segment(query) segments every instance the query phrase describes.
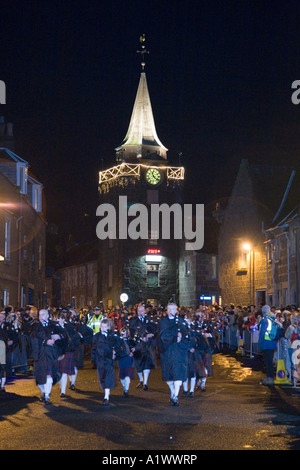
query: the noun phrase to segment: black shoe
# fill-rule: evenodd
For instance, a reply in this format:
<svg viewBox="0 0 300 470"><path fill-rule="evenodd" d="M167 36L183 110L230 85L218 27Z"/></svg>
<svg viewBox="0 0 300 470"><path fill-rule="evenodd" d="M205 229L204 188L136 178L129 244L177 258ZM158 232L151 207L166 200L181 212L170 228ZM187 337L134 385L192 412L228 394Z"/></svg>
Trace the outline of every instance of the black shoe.
<svg viewBox="0 0 300 470"><path fill-rule="evenodd" d="M143 390L147 391L148 390L148 386L146 384L143 386Z"/></svg>
<svg viewBox="0 0 300 470"><path fill-rule="evenodd" d="M0 390L2 392L6 392L6 391L4 386L2 386Z"/></svg>
<svg viewBox="0 0 300 470"><path fill-rule="evenodd" d="M143 382L139 382L139 384L135 387L138 388L142 388L143 386Z"/></svg>
<svg viewBox="0 0 300 470"><path fill-rule="evenodd" d="M102 404L104 406L109 406L109 400L104 398Z"/></svg>
<svg viewBox="0 0 300 470"><path fill-rule="evenodd" d="M194 398L194 393L192 392L189 393L189 398Z"/></svg>
<svg viewBox="0 0 300 470"><path fill-rule="evenodd" d="M75 385L73 384L72 383L69 387L70 390L75 390Z"/></svg>
<svg viewBox="0 0 300 470"><path fill-rule="evenodd" d="M42 394L41 399L40 397L40 402L44 402L45 400L45 394Z"/></svg>
<svg viewBox="0 0 300 470"><path fill-rule="evenodd" d="M60 396L61 398L65 398L67 396L63 393L61 393Z"/></svg>
<svg viewBox="0 0 300 470"><path fill-rule="evenodd" d="M123 391L123 396L126 398L130 397L129 396L128 391L123 390L125 391Z"/></svg>
<svg viewBox="0 0 300 470"><path fill-rule="evenodd" d="M50 399L49 397L44 399L44 403L46 406L51 404Z"/></svg>
<svg viewBox="0 0 300 470"><path fill-rule="evenodd" d="M203 392L207 391L206 390L205 386L201 386L201 391Z"/></svg>
<svg viewBox="0 0 300 470"><path fill-rule="evenodd" d="M182 394L183 396L187 396L188 392L189 391L183 391Z"/></svg>

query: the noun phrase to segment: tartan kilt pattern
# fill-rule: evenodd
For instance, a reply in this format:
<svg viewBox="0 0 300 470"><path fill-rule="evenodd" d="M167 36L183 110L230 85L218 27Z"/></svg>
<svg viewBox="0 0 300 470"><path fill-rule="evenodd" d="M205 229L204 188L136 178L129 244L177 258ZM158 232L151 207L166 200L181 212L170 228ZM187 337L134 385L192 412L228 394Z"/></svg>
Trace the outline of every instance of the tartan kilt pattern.
<svg viewBox="0 0 300 470"><path fill-rule="evenodd" d="M131 367L127 368L121 369L120 368L118 378L121 379L125 379L125 377L130 377L130 379L134 379L135 378L134 369Z"/></svg>
<svg viewBox="0 0 300 470"><path fill-rule="evenodd" d="M72 352L66 352L61 360L57 360L57 363L58 369L61 374L65 373L69 375L73 375L75 372L75 368L76 366L74 356Z"/></svg>

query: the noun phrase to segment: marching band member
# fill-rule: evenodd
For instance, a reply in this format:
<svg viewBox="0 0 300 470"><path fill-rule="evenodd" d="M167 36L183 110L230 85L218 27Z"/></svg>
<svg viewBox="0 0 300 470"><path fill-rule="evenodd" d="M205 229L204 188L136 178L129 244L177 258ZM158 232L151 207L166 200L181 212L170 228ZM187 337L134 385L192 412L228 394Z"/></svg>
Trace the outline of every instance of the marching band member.
<svg viewBox="0 0 300 470"><path fill-rule="evenodd" d="M169 303L167 307L167 315L162 318L159 323L158 342L158 346L161 360L162 376L163 380L166 382L170 389L171 395L170 403L174 406L178 406L178 397L181 385L187 378L188 350L193 346L193 342L190 341L190 337L188 333L188 329L182 317L178 317L177 313L178 311L176 303Z"/></svg>
<svg viewBox="0 0 300 470"><path fill-rule="evenodd" d="M148 390L148 379L151 370L156 368L155 340L157 327L155 323L146 317L146 311L144 305L140 304L137 309L137 316L130 319L129 326L131 337L136 339L136 341L140 343L134 349L134 364L139 377L139 383L136 388L143 388L144 390Z"/></svg>

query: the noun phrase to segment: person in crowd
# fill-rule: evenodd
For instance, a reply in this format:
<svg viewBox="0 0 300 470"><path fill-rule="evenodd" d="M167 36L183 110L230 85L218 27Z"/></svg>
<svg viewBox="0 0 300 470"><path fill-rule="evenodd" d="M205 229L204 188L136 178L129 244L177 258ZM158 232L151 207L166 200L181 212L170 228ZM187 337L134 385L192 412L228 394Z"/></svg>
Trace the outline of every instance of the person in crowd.
<svg viewBox="0 0 300 470"><path fill-rule="evenodd" d="M75 363L74 370L74 374L69 375L69 379L70 383L69 388L71 391L75 390L75 386L79 369L82 369L84 366L84 357L85 349L88 348L90 349L92 343L93 337L93 331L86 323L84 318L74 309L69 309L67 313L67 329L70 328L73 334L72 335L76 332L79 337L79 341L73 342L72 347L72 351Z"/></svg>
<svg viewBox="0 0 300 470"><path fill-rule="evenodd" d="M99 306L95 306L93 310L93 311L92 315L88 317L87 324L93 331L94 335L97 334L100 330L100 326L103 315L100 307Z"/></svg>
<svg viewBox="0 0 300 470"><path fill-rule="evenodd" d="M139 383L136 388L142 388L147 391L148 389L148 379L151 370L156 368L156 355L155 351L157 327L156 323L146 316L146 310L144 305L140 304L137 309L137 316L131 318L129 322L130 336L135 340L136 344L134 351L134 364L139 377Z"/></svg>
<svg viewBox="0 0 300 470"><path fill-rule="evenodd" d="M185 321L188 326L190 330L190 337L194 339L195 344L188 351L187 379L183 383L183 396L189 396L190 399L194 397L195 384L196 385L197 374L201 368L202 369L203 364L201 358L198 353L197 346L197 340L199 332L194 326L193 316L191 312L187 310L187 313L185 317ZM190 382L190 389L188 386Z"/></svg>
<svg viewBox="0 0 300 470"><path fill-rule="evenodd" d="M57 346L61 346L61 355L58 359L58 369L61 375L59 383L61 392L60 397L65 399L66 393L66 389L68 380L68 376L70 377L71 385L74 384L74 390L75 388L75 382L77 375L78 371L75 360L74 355L74 351L78 346L81 340L81 336L67 319L67 313L61 312L57 315L58 331L62 339L57 342Z"/></svg>
<svg viewBox="0 0 300 470"><path fill-rule="evenodd" d="M270 322L269 317L273 317L275 321L276 315L273 313L268 305L264 305L262 308L262 318L260 323L260 327L258 344L262 352L263 357L266 370L266 377L261 380L263 385L274 385L274 354L277 349L277 342L269 338Z"/></svg>
<svg viewBox="0 0 300 470"><path fill-rule="evenodd" d="M167 307L167 312L166 316L162 317L159 323L158 340L158 347L161 361L162 379L167 383L171 394L170 403L174 406L178 406L178 396L182 383L186 381L187 377L188 357L188 351L194 344L190 339L189 330L183 318L178 316L177 304L173 303L169 303Z"/></svg>
<svg viewBox="0 0 300 470"><path fill-rule="evenodd" d="M57 323L49 319L49 313L47 309L40 309L38 316L38 320L33 324L31 338L32 347L31 349L34 362L34 375L41 392L41 401L48 405L50 402L50 396L53 385L58 381L60 377L57 365L57 360L61 353L60 349L56 344L57 341L63 339L58 332Z"/></svg>
<svg viewBox="0 0 300 470"><path fill-rule="evenodd" d="M14 349L18 343L19 340L18 335L12 324L6 321L6 315L4 311L0 313L0 373L1 377L0 392L5 392L6 391L5 387L7 376L11 369L11 354Z"/></svg>
<svg viewBox="0 0 300 470"><path fill-rule="evenodd" d="M118 345L116 339L116 335L113 334L111 320L107 318L103 318L100 323L100 331L93 336L93 340L91 352L91 360L93 364L95 364L97 370L98 380L104 393L103 406L109 406L110 393L111 389L115 388L115 367L114 367L116 356L116 349Z"/></svg>
<svg viewBox="0 0 300 470"><path fill-rule="evenodd" d="M118 364L119 371L118 378L120 379L123 389L123 394L126 399L129 395L129 391L131 380L135 378L134 373L134 365L133 354L132 350L135 345L133 341L130 337L130 331L127 326L123 326L120 331L120 337L122 338L122 342L116 350L116 357Z"/></svg>
<svg viewBox="0 0 300 470"><path fill-rule="evenodd" d="M300 336L300 315L297 311L295 314L292 314L291 319L290 325L287 328L285 332L284 337L287 341L286 345L288 353L289 365L288 369L292 370L291 371L291 376L298 375L294 373L297 371L296 363L295 365L293 355L295 350L293 346L294 341L299 340Z"/></svg>

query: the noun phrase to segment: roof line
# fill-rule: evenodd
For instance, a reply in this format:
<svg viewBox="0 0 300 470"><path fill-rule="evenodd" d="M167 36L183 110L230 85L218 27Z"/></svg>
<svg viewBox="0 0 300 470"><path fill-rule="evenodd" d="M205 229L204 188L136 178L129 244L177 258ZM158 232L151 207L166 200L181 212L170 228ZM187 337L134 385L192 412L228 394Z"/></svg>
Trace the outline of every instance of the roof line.
<svg viewBox="0 0 300 470"><path fill-rule="evenodd" d="M14 161L19 162L17 161L22 161L22 162L27 164L28 166L28 162L20 157L16 154L7 148L5 147L0 147L0 151L5 151Z"/></svg>
<svg viewBox="0 0 300 470"><path fill-rule="evenodd" d="M292 172L286 189L282 200L279 208L275 216L272 221L273 224L275 220L276 220L280 213L286 201L290 188L296 172L295 170L292 170Z"/></svg>

